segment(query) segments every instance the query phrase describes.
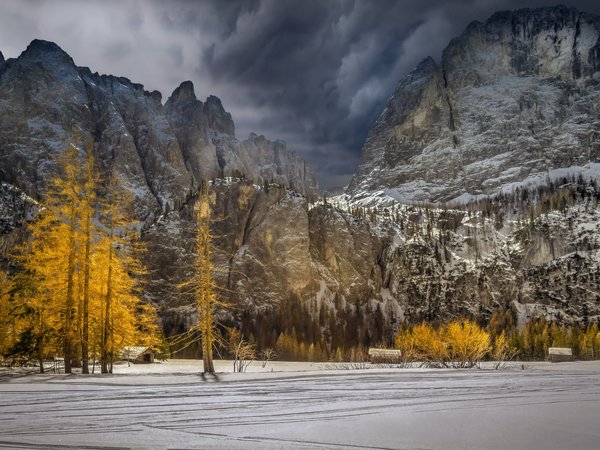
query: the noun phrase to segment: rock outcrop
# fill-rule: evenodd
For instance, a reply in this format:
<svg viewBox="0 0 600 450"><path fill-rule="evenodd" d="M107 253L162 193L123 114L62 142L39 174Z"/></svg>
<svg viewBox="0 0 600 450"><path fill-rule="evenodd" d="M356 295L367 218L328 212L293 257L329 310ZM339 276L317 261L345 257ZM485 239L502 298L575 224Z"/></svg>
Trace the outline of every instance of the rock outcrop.
<svg viewBox="0 0 600 450"><path fill-rule="evenodd" d="M77 67L71 58L54 43L34 40L18 58L5 61L0 80L0 156L3 162L0 173L3 180L17 186L32 196L41 195L52 171L53 159L71 141L84 146L91 142L97 159L103 166L103 171L113 171L123 186L134 195L138 217L150 221L168 207L173 210L203 179L235 175L244 176L258 183L265 180L274 181L308 195L318 195L318 186L312 170L280 141L272 142L264 139L256 154L250 153L257 148L254 137L242 142L236 140L233 121L217 97L209 96L205 103L197 101L191 81L181 83L163 107L160 93L144 91L143 86L125 78L93 73L87 68Z"/></svg>
<svg viewBox="0 0 600 450"><path fill-rule="evenodd" d="M596 105L600 100L600 18L559 5L551 8L526 9L496 13L484 23L474 22L444 50L440 65L428 57L399 83L384 111L373 126L364 145L361 162L347 192L354 195L369 191L384 190L386 194L402 202L434 202L461 201L512 189L518 185L540 184L565 173L598 172L596 167L588 164L600 162L600 113Z"/></svg>

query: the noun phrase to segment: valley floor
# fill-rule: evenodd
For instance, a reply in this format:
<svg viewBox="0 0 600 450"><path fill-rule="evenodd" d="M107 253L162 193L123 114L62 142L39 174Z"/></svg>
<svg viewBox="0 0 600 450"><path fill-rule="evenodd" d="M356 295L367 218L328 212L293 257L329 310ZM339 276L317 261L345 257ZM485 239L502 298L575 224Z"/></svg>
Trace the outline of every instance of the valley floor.
<svg viewBox="0 0 600 450"><path fill-rule="evenodd" d="M0 379L0 448L177 448L196 449L356 448L417 449L594 449L600 441L600 362L554 363L514 364L512 368L503 371L483 370L369 369L343 370L322 364L270 362L264 370L256 362L243 374L225 373L203 377L197 374L201 366L200 361L172 361L160 364L131 366L118 365L111 376L49 375L3 375ZM228 362L217 364L217 370L231 370Z"/></svg>

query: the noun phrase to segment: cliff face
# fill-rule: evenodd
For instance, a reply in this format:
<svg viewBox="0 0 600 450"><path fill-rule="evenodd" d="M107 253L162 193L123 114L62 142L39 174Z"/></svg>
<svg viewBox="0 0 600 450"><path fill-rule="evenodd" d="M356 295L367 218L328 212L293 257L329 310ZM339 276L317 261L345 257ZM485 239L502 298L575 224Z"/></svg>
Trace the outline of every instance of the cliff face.
<svg viewBox="0 0 600 450"><path fill-rule="evenodd" d="M372 128L363 148L362 160L348 190L351 195L380 190L400 201L446 202L509 191L516 185L538 184L565 172L598 172L594 163L600 162L600 113L597 107L600 96L600 18L565 7L553 7L496 13L484 23L474 22L443 51L441 65L427 58L399 83L385 109Z"/></svg>
<svg viewBox="0 0 600 450"><path fill-rule="evenodd" d="M311 278L308 238L308 200L318 197L319 189L313 170L281 141L273 141L253 133L244 142L236 139L233 119L216 96L209 96L205 102L198 100L191 82L183 82L163 104L160 92L146 92L142 86L124 78L93 73L87 68L77 67L69 56L53 43L35 40L19 57L0 63L0 237L1 257L4 263L16 242L24 238L23 223L34 218L37 211L36 199L43 199L46 187L54 172L56 158L71 142L82 149L91 144L102 179L113 173L119 186L132 194L135 218L140 222L143 238L148 245L145 263L151 270L146 297L164 309L192 304L192 300L176 288L177 283L185 279L194 246L192 207L195 193L202 180L218 179L215 185L215 232L217 236L216 261L229 275L218 274L219 283L236 289L231 301L259 308L263 305L275 305L283 298L296 293L304 294Z"/></svg>
<svg viewBox="0 0 600 450"><path fill-rule="evenodd" d="M144 91L142 86L123 78L92 73L89 69L77 67L69 56L53 43L35 40L17 59L5 61L0 72L0 154L3 162L0 173L4 181L13 184L34 196L41 194L52 170L54 156L72 140L82 145L93 141L94 152L104 171L114 171L123 187L131 191L135 199L138 216L144 220L153 218L169 205L171 209L182 202L190 190L199 185L200 180L236 174L260 183L263 179L280 183L308 195L317 195L318 187L312 170L280 141L273 142L253 136L247 141L239 142L234 135L234 125L230 114L225 111L219 99L211 95L204 104L197 100L191 82L183 82L163 106L160 93Z"/></svg>

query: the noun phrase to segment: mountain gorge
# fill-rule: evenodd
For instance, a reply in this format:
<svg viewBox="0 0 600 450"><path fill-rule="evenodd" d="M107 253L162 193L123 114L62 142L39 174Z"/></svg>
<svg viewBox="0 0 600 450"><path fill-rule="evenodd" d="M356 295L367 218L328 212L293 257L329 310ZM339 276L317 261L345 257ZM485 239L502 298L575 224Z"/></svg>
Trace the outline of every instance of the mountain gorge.
<svg viewBox="0 0 600 450"><path fill-rule="evenodd" d="M55 169L54 157L72 142L82 148L91 143L100 172L114 175L122 189L131 193L134 213L146 248L144 259L148 270L144 297L159 307L166 333L183 330L196 320L193 301L180 285L191 274L194 243L194 197L203 181L212 184L215 276L223 298L230 306L220 317L226 323L236 323L261 346L273 345L283 331L329 350L386 341L403 321L439 321L465 315L485 321L495 309L510 309L520 321L541 315L566 323L600 319L600 188L596 184L600 163L600 18L563 7L497 13L484 23L474 22L444 50L440 65L428 57L401 81L368 135L359 167L345 194L321 199L313 169L283 143L252 134L244 141L236 139L234 121L215 95L198 101L191 82L183 82L163 104L162 96L124 78L97 74L75 65L71 58L52 42L34 41L17 59L0 60L0 236L4 267L9 269L11 247L23 237L23 224L32 218Z"/></svg>

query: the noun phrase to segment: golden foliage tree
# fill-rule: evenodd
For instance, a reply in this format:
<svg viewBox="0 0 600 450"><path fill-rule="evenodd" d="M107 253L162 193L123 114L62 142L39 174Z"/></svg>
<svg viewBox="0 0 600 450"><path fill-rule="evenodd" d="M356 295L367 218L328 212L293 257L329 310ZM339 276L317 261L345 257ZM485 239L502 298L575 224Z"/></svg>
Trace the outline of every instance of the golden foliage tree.
<svg viewBox="0 0 600 450"><path fill-rule="evenodd" d="M466 319L463 319L449 322L441 331L442 338L448 350L448 358L455 366L468 368L473 367L485 357L491 349L490 337L488 333L484 330L476 323Z"/></svg>
<svg viewBox="0 0 600 450"><path fill-rule="evenodd" d="M81 341L82 373L86 374L89 373L89 332L90 286L90 280L92 268L92 251L93 239L96 231L93 222L97 185L98 181L95 175L94 159L91 144L86 147L85 163L83 167L81 185L81 195L80 212L82 223L82 228L81 232L83 240L83 259L82 263L83 277L81 315L82 328L81 331Z"/></svg>
<svg viewBox="0 0 600 450"><path fill-rule="evenodd" d="M404 329L397 334L395 346L402 351L403 359L407 361L421 361L429 364L442 363L446 361L448 357L448 351L440 335L430 324L424 322L411 328Z"/></svg>
<svg viewBox="0 0 600 450"><path fill-rule="evenodd" d="M111 179L104 187L104 202L99 201L97 194L100 188L95 172L91 145L83 153L72 145L57 159L59 174L50 184L38 218L28 226L31 238L20 250L19 260L22 269L12 282L14 293L0 303L0 315L4 304L13 303L2 321L11 322L14 330L9 338L35 350L43 373L43 359L56 353L59 345L64 356L65 372L69 373L82 359L82 373L87 373L90 356L95 360L99 352L102 373L111 371L113 358L121 347L141 341L157 342L159 332L155 314L151 305L143 305L136 295L138 287L136 275L142 272L135 250L132 223L124 213L126 201Z"/></svg>
<svg viewBox="0 0 600 450"><path fill-rule="evenodd" d="M116 180L112 179L107 183L105 199L100 208L100 221L103 227L96 251L97 266L102 268L97 273L96 285L99 289L100 359L102 373L112 373L112 365L118 351L124 346L143 341L159 342L161 340L157 323L152 326L148 323L149 317L155 320L157 315L149 313L155 308L148 304L142 304L137 296L138 278L144 271L138 254L142 251L135 243L134 232L131 228L132 223L125 212L129 200L123 192L118 191Z"/></svg>
<svg viewBox="0 0 600 450"><path fill-rule="evenodd" d="M22 337L30 334L32 340L31 345L40 363L40 372L44 371L43 360L50 352L57 353L59 345L66 349L64 332L66 323L67 305L65 297L67 291L69 259L69 240L64 239L64 234L69 234L68 226L50 209L43 209L35 223L30 226L31 237L20 260L25 269L15 279L16 287L15 291L16 309L21 314L13 314L14 318L27 318L28 326L20 327L19 333Z"/></svg>
<svg viewBox="0 0 600 450"><path fill-rule="evenodd" d="M203 186L196 205L197 221L196 246L195 281L195 291L196 301L199 317L199 326L202 345L203 369L204 373L214 373L213 350L215 343L216 330L215 325L214 309L217 303L216 287L212 278L212 236L210 230L211 207L209 190L208 186Z"/></svg>
<svg viewBox="0 0 600 450"><path fill-rule="evenodd" d="M429 366L458 367L472 367L484 358L491 349L490 335L475 323L466 319L459 319L451 322L437 329L426 323L422 323L406 329L402 330L397 334L395 344L402 352L404 361L420 361Z"/></svg>

